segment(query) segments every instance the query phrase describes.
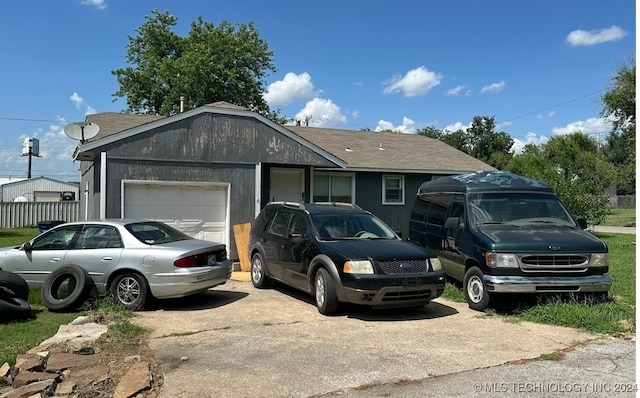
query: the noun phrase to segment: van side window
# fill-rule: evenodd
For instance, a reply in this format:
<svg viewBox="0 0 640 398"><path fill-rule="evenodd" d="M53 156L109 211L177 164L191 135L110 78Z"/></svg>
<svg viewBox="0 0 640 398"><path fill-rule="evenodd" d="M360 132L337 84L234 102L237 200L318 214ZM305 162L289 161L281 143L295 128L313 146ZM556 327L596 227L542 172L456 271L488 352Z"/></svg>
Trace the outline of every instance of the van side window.
<svg viewBox="0 0 640 398"><path fill-rule="evenodd" d="M428 196L430 203L430 207L428 212L427 219L425 220L427 224L431 224L439 226L443 226L446 216L447 211L452 199L451 195L446 194L444 195L432 195Z"/></svg>

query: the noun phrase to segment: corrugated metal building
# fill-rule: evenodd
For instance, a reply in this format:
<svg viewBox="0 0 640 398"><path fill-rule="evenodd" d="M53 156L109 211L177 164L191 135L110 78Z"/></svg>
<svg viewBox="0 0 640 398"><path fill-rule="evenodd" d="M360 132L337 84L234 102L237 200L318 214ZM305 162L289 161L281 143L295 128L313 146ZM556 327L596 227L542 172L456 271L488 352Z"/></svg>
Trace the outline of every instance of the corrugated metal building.
<svg viewBox="0 0 640 398"><path fill-rule="evenodd" d="M4 179L0 180L0 197L2 202L25 201L29 201L50 202L55 201L70 200L74 201L79 200L79 183L73 183L60 181L44 177L39 177L28 179L14 179L10 180Z"/></svg>

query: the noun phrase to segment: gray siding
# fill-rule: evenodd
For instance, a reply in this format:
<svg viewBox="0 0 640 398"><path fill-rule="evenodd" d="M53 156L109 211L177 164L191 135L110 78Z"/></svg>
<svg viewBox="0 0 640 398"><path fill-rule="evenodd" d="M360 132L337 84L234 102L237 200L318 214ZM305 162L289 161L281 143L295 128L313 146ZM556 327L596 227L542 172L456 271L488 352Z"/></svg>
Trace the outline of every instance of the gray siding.
<svg viewBox="0 0 640 398"><path fill-rule="evenodd" d="M422 183L431 179L431 176L427 174L401 174L373 172L369 173L357 173L356 178L356 203L362 208L370 211L379 217L395 230L402 234L403 239L407 239L409 235L409 220L412 208L418 188ZM382 175L393 175L404 176L405 186L405 205L382 205Z"/></svg>

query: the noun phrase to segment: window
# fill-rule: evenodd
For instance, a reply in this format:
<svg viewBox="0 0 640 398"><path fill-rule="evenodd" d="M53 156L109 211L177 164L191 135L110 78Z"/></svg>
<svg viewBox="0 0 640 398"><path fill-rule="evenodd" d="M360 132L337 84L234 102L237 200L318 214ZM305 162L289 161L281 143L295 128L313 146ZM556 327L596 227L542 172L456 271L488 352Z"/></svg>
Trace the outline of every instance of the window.
<svg viewBox="0 0 640 398"><path fill-rule="evenodd" d="M275 216L270 225L268 231L273 234L279 236L285 236L290 216L290 213L286 212L280 212Z"/></svg>
<svg viewBox="0 0 640 398"><path fill-rule="evenodd" d="M354 192L353 181L354 179L352 175L338 174L314 174L313 179L313 202L335 202L354 203Z"/></svg>
<svg viewBox="0 0 640 398"><path fill-rule="evenodd" d="M383 176L383 204L404 205L404 176Z"/></svg>
<svg viewBox="0 0 640 398"><path fill-rule="evenodd" d="M119 234L115 228L110 226L92 225L88 225L83 228L78 237L73 248L76 249L88 249L111 248L119 248L123 247Z"/></svg>

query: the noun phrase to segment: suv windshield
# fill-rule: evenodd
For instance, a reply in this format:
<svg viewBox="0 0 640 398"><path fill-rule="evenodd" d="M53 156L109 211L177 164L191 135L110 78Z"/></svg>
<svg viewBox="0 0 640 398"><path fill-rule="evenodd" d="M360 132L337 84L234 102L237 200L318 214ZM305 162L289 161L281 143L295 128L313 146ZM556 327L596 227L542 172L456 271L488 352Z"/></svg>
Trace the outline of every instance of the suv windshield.
<svg viewBox="0 0 640 398"><path fill-rule="evenodd" d="M395 233L382 221L376 217L368 213L343 213L341 214L315 214L311 216L312 223L317 235L320 240L353 239L390 239L396 237Z"/></svg>
<svg viewBox="0 0 640 398"><path fill-rule="evenodd" d="M469 203L471 215L471 222L475 225L489 224L538 225L543 224L564 225L572 227L576 226L575 222L566 209L554 195L527 193L487 193L469 195Z"/></svg>

